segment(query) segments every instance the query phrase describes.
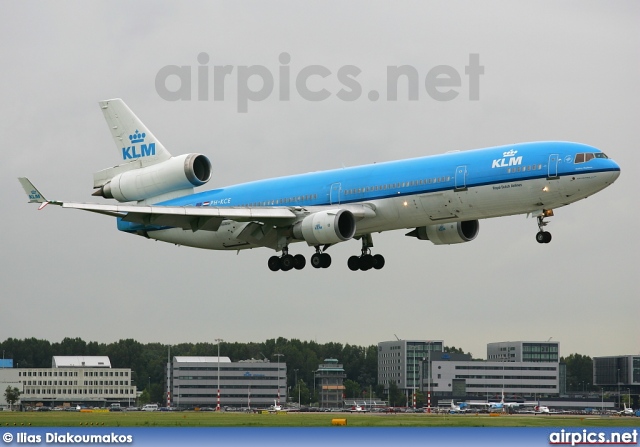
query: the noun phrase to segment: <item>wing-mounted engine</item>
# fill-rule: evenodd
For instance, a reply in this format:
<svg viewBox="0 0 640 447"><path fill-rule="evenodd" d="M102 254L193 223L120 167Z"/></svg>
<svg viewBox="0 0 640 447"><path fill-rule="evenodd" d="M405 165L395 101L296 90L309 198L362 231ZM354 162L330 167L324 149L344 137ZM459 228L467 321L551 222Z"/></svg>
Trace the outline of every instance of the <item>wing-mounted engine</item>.
<svg viewBox="0 0 640 447"><path fill-rule="evenodd" d="M343 209L335 209L316 212L307 216L293 226L293 234L296 239L305 241L310 245L319 245L339 243L351 239L355 234L356 228L355 217L351 211Z"/></svg>
<svg viewBox="0 0 640 447"><path fill-rule="evenodd" d="M130 170L117 174L99 188L93 195L116 199L120 202L137 201L146 199L170 192L187 189L203 185L208 182L211 177L211 163L206 156L199 154L187 154L173 157L166 161L142 168Z"/></svg>
<svg viewBox="0 0 640 447"><path fill-rule="evenodd" d="M430 240L434 245L454 244L472 241L477 235L479 231L479 220L471 220L469 221L456 222L432 225L417 228L411 232L406 236L416 237L421 240Z"/></svg>

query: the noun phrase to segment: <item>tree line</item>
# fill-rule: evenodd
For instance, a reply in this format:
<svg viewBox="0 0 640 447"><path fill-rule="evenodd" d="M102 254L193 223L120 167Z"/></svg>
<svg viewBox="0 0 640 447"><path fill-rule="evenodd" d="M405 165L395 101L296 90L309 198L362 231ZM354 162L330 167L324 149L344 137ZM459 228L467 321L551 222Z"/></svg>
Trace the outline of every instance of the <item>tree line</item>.
<svg viewBox="0 0 640 447"><path fill-rule="evenodd" d="M376 345L361 346L331 342L322 344L313 341L279 338L259 343L220 342L220 355L228 357L233 361L256 359L266 359L276 363L278 357L274 354L282 354L281 361L287 364L287 384L291 398L295 401L299 393L305 393L305 399L314 399L310 394L314 387L314 371L328 358L336 358L345 369L345 398L368 396L370 392L379 398L383 398L383 386L377 384L378 349ZM59 343L34 338L20 339L9 338L0 344L5 358L13 359L14 367L27 368L51 368L53 356L108 356L113 368L131 368L133 383L139 390L147 392L151 401L160 402L164 401L166 368L169 345L154 343L144 344L132 339L125 339L112 343L87 342L79 338L65 338ZM567 386L570 391L589 390L592 386L592 358L578 354L573 354L560 360L567 364ZM170 346L170 356L218 356L218 344L205 342L201 343L183 343ZM445 347L445 352L463 353L462 349L454 347Z"/></svg>

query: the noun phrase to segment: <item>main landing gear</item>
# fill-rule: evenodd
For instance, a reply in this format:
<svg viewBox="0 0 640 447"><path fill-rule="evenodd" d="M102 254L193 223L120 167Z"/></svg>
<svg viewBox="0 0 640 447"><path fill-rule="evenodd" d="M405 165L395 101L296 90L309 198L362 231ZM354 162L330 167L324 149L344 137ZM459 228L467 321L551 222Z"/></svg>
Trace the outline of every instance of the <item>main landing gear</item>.
<svg viewBox="0 0 640 447"><path fill-rule="evenodd" d="M306 260L303 255L298 254L294 256L288 253L288 247L283 248L283 254L281 257L275 256L270 257L268 261L268 266L271 271L276 271L280 270L284 271L288 271L292 269L300 270L304 268L306 264Z"/></svg>
<svg viewBox="0 0 640 447"><path fill-rule="evenodd" d="M282 256L271 256L268 261L268 266L271 271L288 271L293 269L302 270L306 265L306 260L304 256L300 254L295 255L290 255L288 252L288 247L284 247ZM329 254L321 252L319 247L316 247L316 253L312 255L310 260L311 264L314 268L328 268L331 264L331 258Z"/></svg>
<svg viewBox="0 0 640 447"><path fill-rule="evenodd" d="M536 235L536 241L539 243L548 243L552 240L552 235L547 231L543 231L543 228L549 223L544 221L545 217L553 216L553 210L544 210L543 214L539 215L537 218L539 231Z"/></svg>
<svg viewBox="0 0 640 447"><path fill-rule="evenodd" d="M330 255L324 252L320 252L320 248L316 245L316 253L311 256L311 265L315 268L328 268L331 264L332 260Z"/></svg>
<svg viewBox="0 0 640 447"><path fill-rule="evenodd" d="M362 235L362 247L360 256L351 256L348 260L348 266L350 270L355 271L359 270L363 271L367 271L373 268L377 270L382 269L385 264L385 259L381 254L372 255L370 249L373 245L371 234ZM268 266L271 271L288 271L293 269L300 270L304 268L306 264L304 256L299 254L294 256L289 254L288 249L288 245L282 249L282 256L271 256L268 261ZM323 268L328 268L332 262L331 256L325 252L321 250L320 246L315 246L316 253L311 256L310 261L311 265L316 269ZM323 248L328 248L328 245Z"/></svg>
<svg viewBox="0 0 640 447"><path fill-rule="evenodd" d="M348 260L348 266L350 270L355 271L359 270L364 271L370 270L372 268L378 270L384 267L385 263L384 257L380 254L372 255L370 249L373 245L371 234L362 235L362 243L361 256L351 256Z"/></svg>

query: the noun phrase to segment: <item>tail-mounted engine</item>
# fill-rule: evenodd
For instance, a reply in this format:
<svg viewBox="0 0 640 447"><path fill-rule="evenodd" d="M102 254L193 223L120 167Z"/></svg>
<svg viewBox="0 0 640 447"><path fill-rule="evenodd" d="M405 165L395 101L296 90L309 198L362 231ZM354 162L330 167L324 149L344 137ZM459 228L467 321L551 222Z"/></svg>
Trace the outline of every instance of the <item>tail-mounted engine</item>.
<svg viewBox="0 0 640 447"><path fill-rule="evenodd" d="M117 174L108 182L95 191L92 195L115 199L120 202L137 201L155 197L166 193L204 185L211 179L211 163L206 156L199 154L186 154L177 157L173 157L166 161L142 168L131 170Z"/></svg>

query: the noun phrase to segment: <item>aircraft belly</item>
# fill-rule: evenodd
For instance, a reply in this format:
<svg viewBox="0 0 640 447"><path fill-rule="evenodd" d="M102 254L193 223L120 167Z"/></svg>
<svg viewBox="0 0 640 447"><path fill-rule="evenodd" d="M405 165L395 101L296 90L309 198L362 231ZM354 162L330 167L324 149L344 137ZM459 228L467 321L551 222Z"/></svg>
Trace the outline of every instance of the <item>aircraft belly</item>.
<svg viewBox="0 0 640 447"><path fill-rule="evenodd" d="M178 245L215 250L233 250L253 248L254 246L246 242L234 238L232 233L223 230L217 231L196 231L184 230L177 228L154 231L148 232L148 236L153 239Z"/></svg>

